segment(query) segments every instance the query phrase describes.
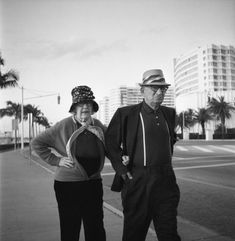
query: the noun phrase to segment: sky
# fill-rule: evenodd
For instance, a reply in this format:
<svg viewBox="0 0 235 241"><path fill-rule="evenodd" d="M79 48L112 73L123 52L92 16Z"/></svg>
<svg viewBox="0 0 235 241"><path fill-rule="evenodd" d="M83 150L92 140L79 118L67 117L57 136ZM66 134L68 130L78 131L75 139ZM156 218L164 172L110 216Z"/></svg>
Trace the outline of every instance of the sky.
<svg viewBox="0 0 235 241"><path fill-rule="evenodd" d="M173 59L188 51L207 44L235 45L235 0L100 0L0 0L0 50L5 62L2 72L12 69L17 70L20 77L19 86L24 88L23 94L24 104L36 105L53 124L69 115L68 111L72 101L71 90L77 85L88 85L94 92L97 102L105 96L109 96L112 89L122 85L132 86L142 82L142 75L144 71L154 68L162 68L167 82L173 84ZM5 90L0 90L0 108L5 108L7 99L21 104L22 90L18 88L10 88ZM9 131L11 127L11 121L5 117L0 120L0 131ZM57 93L61 95L61 104L57 104Z"/></svg>

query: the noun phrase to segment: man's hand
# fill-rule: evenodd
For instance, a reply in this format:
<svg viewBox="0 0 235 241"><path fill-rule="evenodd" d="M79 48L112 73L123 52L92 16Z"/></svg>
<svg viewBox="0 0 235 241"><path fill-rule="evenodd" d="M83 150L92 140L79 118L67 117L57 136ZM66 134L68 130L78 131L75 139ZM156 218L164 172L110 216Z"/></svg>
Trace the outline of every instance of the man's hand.
<svg viewBox="0 0 235 241"><path fill-rule="evenodd" d="M73 160L72 162L68 157L63 157L60 159L59 166L63 166L69 168L73 168L74 164Z"/></svg>
<svg viewBox="0 0 235 241"><path fill-rule="evenodd" d="M127 178L131 180L132 178L133 180L133 178L130 172L125 173L127 174L123 174L121 175L125 182L126 179L127 181Z"/></svg>
<svg viewBox="0 0 235 241"><path fill-rule="evenodd" d="M122 159L123 161L122 160L123 165L127 166L129 163L129 156L124 155L123 157L122 155Z"/></svg>

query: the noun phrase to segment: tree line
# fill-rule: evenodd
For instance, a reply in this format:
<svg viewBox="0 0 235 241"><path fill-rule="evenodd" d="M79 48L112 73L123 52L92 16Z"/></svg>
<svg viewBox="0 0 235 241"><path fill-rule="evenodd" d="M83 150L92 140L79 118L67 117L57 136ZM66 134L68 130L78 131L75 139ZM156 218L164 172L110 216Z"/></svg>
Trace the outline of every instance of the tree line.
<svg viewBox="0 0 235 241"><path fill-rule="evenodd" d="M195 124L199 124L201 126L202 130L202 134L205 135L205 124L210 121L212 120L216 120L220 122L218 126L217 126L221 131L222 138L224 138L224 136L226 132L226 119L230 119L231 117L231 112L235 111L235 107L231 104L225 101L224 96L221 96L217 98L219 99L213 98L208 98L207 107L196 110L190 108L185 111L179 113L176 118L177 128L178 126L181 130L182 135L183 133L183 129L184 127L189 129L195 125Z"/></svg>
<svg viewBox="0 0 235 241"><path fill-rule="evenodd" d="M43 126L46 128L50 127L48 120L44 115L42 111L37 107L33 105L29 104L23 106L23 111L24 109L23 116L23 120L28 120L28 114L32 114L32 128L34 131L34 123L38 123L38 124ZM8 71L4 73L2 72L1 67L4 66L5 62L1 55L1 51L0 54L0 89L5 89L11 87L16 87L18 86L19 76L16 70L11 69ZM21 115L21 104L17 103L15 103L10 100L6 102L6 108L1 108L0 111L0 118L5 117L3 116L13 117L20 122L22 120Z"/></svg>
<svg viewBox="0 0 235 241"><path fill-rule="evenodd" d="M220 126L223 139L226 132L226 128L225 121L231 118L231 112L235 110L234 106L225 101L224 96L222 96L217 99L213 98L208 99L207 107L203 108L199 108L198 110L188 109L176 115L176 123L177 127L181 129L181 133L183 133L183 129L192 127L197 123L201 126L202 130L202 134L205 135L205 124L211 120L215 120L220 121ZM2 57L0 51L0 87L1 89L10 87L14 87L18 86L19 76L17 72L12 69L5 73L2 73L1 66L4 66L4 61ZM28 114L31 113L33 119L31 124L38 123L46 128L50 127L48 120L44 115L40 109L33 105L29 104L24 106L23 120L28 120ZM14 103L8 100L6 108L0 109L0 118L7 116L13 117L18 120L21 121L21 105L18 103Z"/></svg>

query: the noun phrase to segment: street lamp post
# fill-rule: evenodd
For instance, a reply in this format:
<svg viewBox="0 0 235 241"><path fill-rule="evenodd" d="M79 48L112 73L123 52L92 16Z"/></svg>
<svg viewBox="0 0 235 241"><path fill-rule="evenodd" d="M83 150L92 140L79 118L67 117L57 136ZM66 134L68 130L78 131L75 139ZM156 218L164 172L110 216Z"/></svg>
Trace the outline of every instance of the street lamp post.
<svg viewBox="0 0 235 241"><path fill-rule="evenodd" d="M21 98L22 96L21 101L21 150L25 149L24 148L24 125L23 121L24 113L24 89L22 85L21 90ZM45 95L35 97L27 98L28 99L40 98L41 97L52 96L57 95L57 103L60 104L60 100L61 98L59 93L55 93L51 94Z"/></svg>
<svg viewBox="0 0 235 241"><path fill-rule="evenodd" d="M25 149L24 148L24 125L23 121L24 113L24 90L22 85L22 93L21 108L21 150Z"/></svg>

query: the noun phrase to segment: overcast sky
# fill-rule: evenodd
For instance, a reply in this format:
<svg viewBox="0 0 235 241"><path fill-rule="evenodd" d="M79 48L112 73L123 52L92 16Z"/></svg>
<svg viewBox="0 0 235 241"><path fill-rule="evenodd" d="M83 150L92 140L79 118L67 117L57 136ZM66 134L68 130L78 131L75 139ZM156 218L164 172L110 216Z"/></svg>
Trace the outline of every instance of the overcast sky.
<svg viewBox="0 0 235 241"><path fill-rule="evenodd" d="M68 116L68 110L71 104L71 89L78 85L87 85L91 87L98 101L110 93L111 89L123 84L133 86L141 81L143 72L148 69L155 68L163 68L167 82L173 83L173 58L199 46L212 43L235 46L235 0L39 0L1 0L1 17L0 48L6 64L4 70L12 68L16 69L20 75L19 85L24 87L24 104L30 103L39 107L52 123ZM16 102L21 102L21 92L19 88L4 90L0 90L0 108L5 108L7 99ZM32 99L27 99L34 97L50 94L61 93L61 104L57 105L56 95ZM6 130L10 126L5 123L7 118L2 118L0 128Z"/></svg>

